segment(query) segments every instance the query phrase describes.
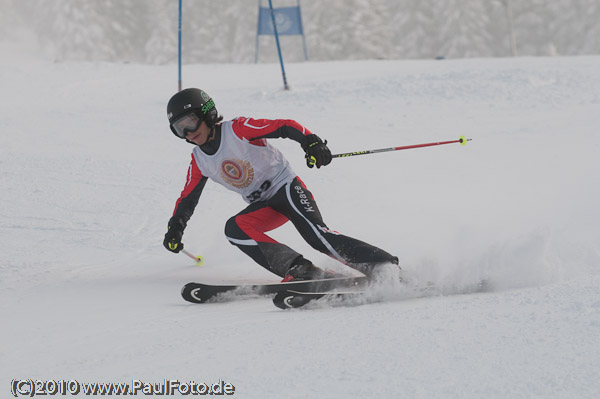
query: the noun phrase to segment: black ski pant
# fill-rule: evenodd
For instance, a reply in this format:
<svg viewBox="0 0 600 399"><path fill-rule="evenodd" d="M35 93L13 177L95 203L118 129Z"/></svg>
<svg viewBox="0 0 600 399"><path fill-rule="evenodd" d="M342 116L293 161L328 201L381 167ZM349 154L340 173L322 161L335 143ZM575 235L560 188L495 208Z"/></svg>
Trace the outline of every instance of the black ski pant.
<svg viewBox="0 0 600 399"><path fill-rule="evenodd" d="M387 252L364 242L341 234L328 228L324 222L312 194L297 176L293 181L280 188L274 196L268 200L253 203L239 213L228 220L225 227L225 234L228 240L266 269L282 277L286 275L287 271L301 255L289 247L274 240L265 233L279 227L288 221L292 222L305 241L315 249L343 263L368 275L379 265L389 263L397 263L398 259Z"/></svg>

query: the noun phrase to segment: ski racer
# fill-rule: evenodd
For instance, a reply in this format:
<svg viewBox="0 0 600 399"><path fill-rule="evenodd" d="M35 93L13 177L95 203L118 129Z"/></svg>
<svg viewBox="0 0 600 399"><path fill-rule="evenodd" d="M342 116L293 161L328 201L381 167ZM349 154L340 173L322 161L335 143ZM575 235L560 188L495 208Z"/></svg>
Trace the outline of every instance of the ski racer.
<svg viewBox="0 0 600 399"><path fill-rule="evenodd" d="M177 137L195 145L184 189L176 203L163 243L167 250L178 254L183 248L182 237L187 224L195 209L208 178L241 195L249 205L225 223L225 237L258 264L287 281L326 278L327 274L299 253L265 234L291 221L305 241L315 249L369 276L380 266L386 264L398 264L398 258L379 248L336 232L325 224L312 194L292 169L283 154L269 143L267 139L286 138L298 142L304 151L308 168L326 166L332 161L332 154L324 141L294 120L274 120L240 117L225 122L218 112L214 102L205 91L190 87L177 93L168 101L167 112L171 130Z"/></svg>

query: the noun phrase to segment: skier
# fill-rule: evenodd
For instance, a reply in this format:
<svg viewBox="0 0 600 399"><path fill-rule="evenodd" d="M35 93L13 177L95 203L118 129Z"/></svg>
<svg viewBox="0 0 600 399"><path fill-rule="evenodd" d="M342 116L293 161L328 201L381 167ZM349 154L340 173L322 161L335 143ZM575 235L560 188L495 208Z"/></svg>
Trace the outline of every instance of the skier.
<svg viewBox="0 0 600 399"><path fill-rule="evenodd" d="M169 251L177 253L183 249L182 237L188 221L192 215L208 178L240 194L249 205L226 222L225 234L230 243L237 247L259 264L285 281L325 278L329 275L291 248L274 240L265 233L291 221L307 243L317 250L369 276L380 266L386 264L398 264L398 258L383 250L330 229L324 222L311 192L293 171L282 153L268 143L266 139L287 138L298 142L304 151L308 168L327 166L333 158L325 142L294 120L272 120L241 117L226 122L216 109L214 101L202 89L190 88L177 93L168 101L167 112L171 130L178 137L196 145L193 150L186 183L169 221L163 244Z"/></svg>

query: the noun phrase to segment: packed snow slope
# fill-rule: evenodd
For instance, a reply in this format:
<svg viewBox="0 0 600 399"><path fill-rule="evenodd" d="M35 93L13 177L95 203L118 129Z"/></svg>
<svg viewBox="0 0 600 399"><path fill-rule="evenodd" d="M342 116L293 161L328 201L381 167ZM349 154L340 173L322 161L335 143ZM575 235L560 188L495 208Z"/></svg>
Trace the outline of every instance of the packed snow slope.
<svg viewBox="0 0 600 399"><path fill-rule="evenodd" d="M3 321L0 344L1 397L8 397L12 378L75 380L82 382L160 382L167 379L213 383L221 379L235 386L235 397L258 398L597 398L600 393L600 116L600 57L488 59L441 61L373 61L287 64L291 91L283 91L278 65L192 65L184 67L184 86L205 88L225 117L294 118L325 139L334 153L458 139L461 134L473 139L465 147L456 144L334 160L321 170L305 168L302 150L291 140L273 140L314 194L329 227L396 253L405 272L417 281L433 281L440 287L463 287L484 278L491 284L489 293L408 298L400 287L386 286L374 302L281 312L265 297L196 306L182 301L178 290L189 281L278 281L224 240L224 222L246 206L240 197L209 181L183 239L188 250L204 256L205 264L198 268L188 257L167 252L161 245L166 225L185 180L192 146L174 137L167 126L165 106L177 86L176 67L79 63L47 63L2 53L0 108L0 316ZM347 269L308 247L288 224L272 234L324 268Z"/></svg>

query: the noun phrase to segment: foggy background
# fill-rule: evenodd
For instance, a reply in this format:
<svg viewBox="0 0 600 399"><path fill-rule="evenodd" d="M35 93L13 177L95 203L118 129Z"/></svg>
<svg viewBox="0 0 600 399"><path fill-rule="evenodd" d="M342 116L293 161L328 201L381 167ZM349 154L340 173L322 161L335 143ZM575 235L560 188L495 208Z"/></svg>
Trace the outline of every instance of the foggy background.
<svg viewBox="0 0 600 399"><path fill-rule="evenodd" d="M302 0L301 5L309 59L315 61L366 59L390 59L492 57L521 56L600 54L600 0ZM177 62L178 0L0 0L0 42L16 44L53 61L78 60L164 64ZM258 0L184 0L183 32L184 36L184 63L254 63ZM304 59L301 36L289 36L281 37L284 61L300 61ZM260 62L277 61L276 49L273 36L260 36ZM296 0L273 0L275 7L296 5ZM511 25L514 35L515 53L511 39Z"/></svg>

